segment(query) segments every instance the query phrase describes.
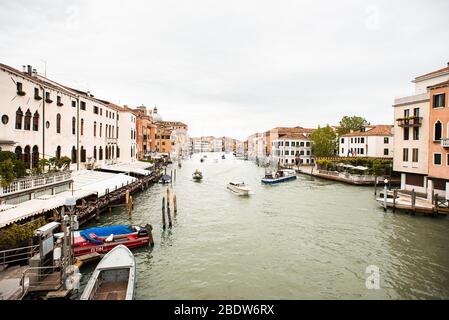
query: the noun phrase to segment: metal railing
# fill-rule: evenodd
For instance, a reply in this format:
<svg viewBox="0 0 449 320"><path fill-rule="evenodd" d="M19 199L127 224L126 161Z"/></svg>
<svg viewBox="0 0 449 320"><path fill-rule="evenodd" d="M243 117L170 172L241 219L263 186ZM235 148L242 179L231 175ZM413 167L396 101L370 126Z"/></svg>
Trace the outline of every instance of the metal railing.
<svg viewBox="0 0 449 320"><path fill-rule="evenodd" d="M403 127L418 127L422 126L422 123L423 117L416 116L412 116L410 117L406 117L397 119L398 125L398 126Z"/></svg>
<svg viewBox="0 0 449 320"><path fill-rule="evenodd" d="M65 171L61 172L29 177L18 179L12 182L9 186L5 188L0 186L0 196L10 195L38 188L43 186L47 186L58 183L71 180L71 171Z"/></svg>
<svg viewBox="0 0 449 320"><path fill-rule="evenodd" d="M31 246L23 247L0 251L0 265L14 264L22 262L27 261L36 254L39 253L39 245L35 245Z"/></svg>

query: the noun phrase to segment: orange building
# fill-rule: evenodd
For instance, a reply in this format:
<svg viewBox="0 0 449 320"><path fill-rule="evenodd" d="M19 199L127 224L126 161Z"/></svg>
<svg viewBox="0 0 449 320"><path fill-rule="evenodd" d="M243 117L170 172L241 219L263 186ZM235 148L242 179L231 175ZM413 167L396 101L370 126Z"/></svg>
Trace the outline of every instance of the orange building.
<svg viewBox="0 0 449 320"><path fill-rule="evenodd" d="M430 99L429 126L430 130L429 135L429 175L428 179L433 182L433 189L440 195L449 198L449 107L448 103L449 89L449 80L441 83L427 87L430 91Z"/></svg>
<svg viewBox="0 0 449 320"><path fill-rule="evenodd" d="M137 149L137 153L138 159L144 159L148 157L150 153L155 150L152 146L153 139L152 134L155 130L155 126L153 123L152 113L147 111L146 106L141 106L136 109L132 110L136 117L136 131Z"/></svg>

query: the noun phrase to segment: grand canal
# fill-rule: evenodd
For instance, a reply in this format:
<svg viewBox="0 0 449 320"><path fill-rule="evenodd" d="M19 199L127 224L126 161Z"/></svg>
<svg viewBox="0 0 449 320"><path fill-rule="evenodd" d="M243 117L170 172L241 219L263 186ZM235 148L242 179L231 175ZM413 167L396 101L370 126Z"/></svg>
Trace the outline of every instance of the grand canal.
<svg viewBox="0 0 449 320"><path fill-rule="evenodd" d="M178 212L172 229L163 232L161 222L161 202L167 188L157 184L135 196L135 206L131 220L124 209L118 208L101 216L100 225L152 223L155 245L153 249L143 248L134 251L138 264L136 299L380 299L449 299L449 219L414 216L398 213L384 213L373 200L373 188L358 187L301 176L295 181L275 186L264 186L259 182L265 171L253 163L235 159L229 154L226 160L221 160L221 153L210 154L204 163L200 163L200 154L184 162L181 169L177 168L177 178L171 187L178 200ZM238 197L226 190L226 183L236 178L243 180L252 187L254 194L247 198ZM380 290L367 290L365 283L367 266L377 266L380 271ZM191 175L197 168L203 171L205 178L201 183L192 182ZM94 266L82 268L83 277L81 291L87 281Z"/></svg>

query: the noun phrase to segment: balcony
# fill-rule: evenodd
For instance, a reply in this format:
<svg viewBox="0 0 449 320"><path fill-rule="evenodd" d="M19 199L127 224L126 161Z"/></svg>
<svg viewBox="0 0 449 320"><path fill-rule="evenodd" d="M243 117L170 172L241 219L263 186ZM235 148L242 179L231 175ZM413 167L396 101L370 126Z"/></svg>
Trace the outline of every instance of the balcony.
<svg viewBox="0 0 449 320"><path fill-rule="evenodd" d="M106 138L107 145L108 144L117 144L118 140L117 138Z"/></svg>
<svg viewBox="0 0 449 320"><path fill-rule="evenodd" d="M444 148L449 148L449 138L445 138L447 139L441 139L441 146Z"/></svg>
<svg viewBox="0 0 449 320"><path fill-rule="evenodd" d="M413 117L409 117L399 118L397 120L399 128L400 127L421 127L422 125L422 123L423 117L415 117L411 116Z"/></svg>
<svg viewBox="0 0 449 320"><path fill-rule="evenodd" d="M45 187L64 182L69 182L72 180L70 171L64 171L66 172L61 172L43 175L29 177L13 181L8 187L4 188L0 186L0 197L7 196L39 188Z"/></svg>

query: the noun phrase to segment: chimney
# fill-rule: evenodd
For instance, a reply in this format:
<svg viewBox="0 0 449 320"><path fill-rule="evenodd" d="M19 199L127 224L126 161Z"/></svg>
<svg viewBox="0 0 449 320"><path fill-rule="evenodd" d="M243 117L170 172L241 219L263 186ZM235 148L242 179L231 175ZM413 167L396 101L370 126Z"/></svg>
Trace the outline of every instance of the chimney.
<svg viewBox="0 0 449 320"><path fill-rule="evenodd" d="M37 77L37 69L33 68L32 71L33 76Z"/></svg>
<svg viewBox="0 0 449 320"><path fill-rule="evenodd" d="M26 65L23 65L22 67L23 69L23 73L27 73L27 69Z"/></svg>
<svg viewBox="0 0 449 320"><path fill-rule="evenodd" d="M30 76L32 76L32 67L33 66L29 65L27 67L27 74Z"/></svg>

